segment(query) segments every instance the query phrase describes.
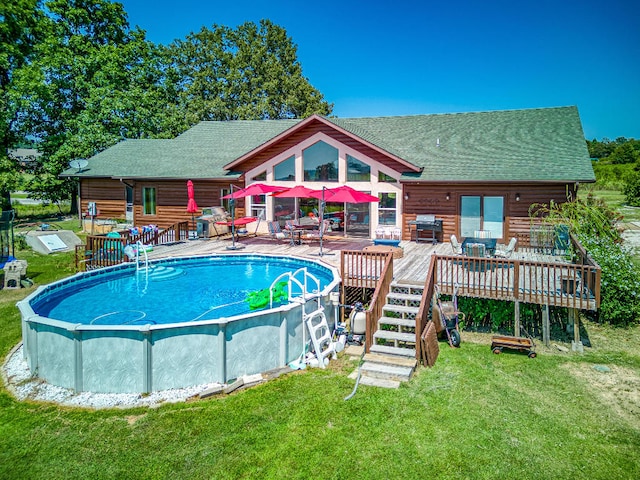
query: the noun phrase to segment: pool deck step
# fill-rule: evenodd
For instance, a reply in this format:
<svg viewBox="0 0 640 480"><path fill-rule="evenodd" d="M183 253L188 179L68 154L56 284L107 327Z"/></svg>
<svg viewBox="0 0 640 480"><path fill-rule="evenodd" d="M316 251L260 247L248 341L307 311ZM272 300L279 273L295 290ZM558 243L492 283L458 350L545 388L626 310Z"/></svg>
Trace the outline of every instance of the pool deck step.
<svg viewBox="0 0 640 480"><path fill-rule="evenodd" d="M381 345L372 345L371 352L390 355L394 355L402 357L415 358L416 352L415 348L408 348L396 347Z"/></svg>
<svg viewBox="0 0 640 480"><path fill-rule="evenodd" d="M364 356L364 363L359 367L360 371L360 384L385 388L398 388L400 383L409 381L414 373L417 363L416 358L411 358L373 353L369 353ZM358 368L350 374L349 378L356 379L358 374Z"/></svg>
<svg viewBox="0 0 640 480"><path fill-rule="evenodd" d="M402 318L382 316L378 321L378 325L391 325L397 327L411 328L415 328L415 323L416 325L415 319L406 319Z"/></svg>
<svg viewBox="0 0 640 480"><path fill-rule="evenodd" d="M386 330L379 330L374 333L374 341L379 339L387 341L391 341L395 343L400 342L411 343L415 343L416 339L415 333L406 333L394 331Z"/></svg>

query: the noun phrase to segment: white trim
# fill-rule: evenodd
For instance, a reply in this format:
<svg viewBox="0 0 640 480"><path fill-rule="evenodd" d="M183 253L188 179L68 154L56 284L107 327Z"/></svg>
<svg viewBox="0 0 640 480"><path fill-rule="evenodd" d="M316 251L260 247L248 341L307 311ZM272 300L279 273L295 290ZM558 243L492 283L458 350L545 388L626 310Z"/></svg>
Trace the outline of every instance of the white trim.
<svg viewBox="0 0 640 480"><path fill-rule="evenodd" d="M245 172L246 178L250 178L266 169L266 184L291 187L303 184L308 188L320 189L324 186L331 188L335 182L328 184L324 182L305 182L304 178L302 152L320 140L338 149L338 182L334 185L347 185L358 190L371 192L375 197L380 193L396 193L396 226L401 226L401 216L403 199L402 194L402 186L399 182L395 183L378 182L378 171L394 178L399 178L401 173L390 168L354 149L336 140L322 132L318 132L257 166ZM347 168L347 154L371 166L371 177L369 182L346 182ZM274 181L273 169L275 165L291 157L295 154L295 182L289 181ZM370 227L372 235L378 225L378 213L377 202L371 205L370 222ZM273 202L271 196L267 194L266 205L267 219L272 220ZM250 199L247 199L246 211L251 211Z"/></svg>

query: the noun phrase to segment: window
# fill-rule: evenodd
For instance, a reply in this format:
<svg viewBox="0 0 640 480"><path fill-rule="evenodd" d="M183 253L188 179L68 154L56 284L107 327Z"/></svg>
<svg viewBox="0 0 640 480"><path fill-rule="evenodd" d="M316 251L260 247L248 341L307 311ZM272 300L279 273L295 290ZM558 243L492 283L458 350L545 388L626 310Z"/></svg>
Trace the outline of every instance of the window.
<svg viewBox="0 0 640 480"><path fill-rule="evenodd" d="M304 181L321 181L338 182L338 149L324 142L320 141L302 151L303 153Z"/></svg>
<svg viewBox="0 0 640 480"><path fill-rule="evenodd" d="M476 230L487 230L491 232L491 237L499 239L503 237L504 198L501 196L461 196L461 203L460 226L460 233L462 237L473 237Z"/></svg>
<svg viewBox="0 0 640 480"><path fill-rule="evenodd" d="M255 181L266 181L266 170L253 176L252 180Z"/></svg>
<svg viewBox="0 0 640 480"><path fill-rule="evenodd" d="M272 197L274 210L273 215L275 220L280 221L282 226L286 220L290 220L295 218L295 208L296 198L276 197Z"/></svg>
<svg viewBox="0 0 640 480"><path fill-rule="evenodd" d="M143 215L156 215L156 187L143 187L142 191L143 201Z"/></svg>
<svg viewBox="0 0 640 480"><path fill-rule="evenodd" d="M295 181L295 156L292 156L274 166L274 181Z"/></svg>
<svg viewBox="0 0 640 480"><path fill-rule="evenodd" d="M371 179L371 170L369 165L363 162L352 156L347 154L346 156L347 162L347 181L364 181L369 182Z"/></svg>
<svg viewBox="0 0 640 480"><path fill-rule="evenodd" d="M378 224L383 225L396 225L396 193L380 193L379 198L380 200L378 206Z"/></svg>
<svg viewBox="0 0 640 480"><path fill-rule="evenodd" d="M398 180L384 173L379 171L378 174L378 181L382 183L396 183L399 181Z"/></svg>
<svg viewBox="0 0 640 480"><path fill-rule="evenodd" d="M230 212L230 199L224 199L223 197L229 194L230 194L230 189L226 188L222 188L221 190L220 188L220 206L221 206L228 212Z"/></svg>
<svg viewBox="0 0 640 480"><path fill-rule="evenodd" d="M251 198L251 216L258 217L266 211L266 195L253 195Z"/></svg>

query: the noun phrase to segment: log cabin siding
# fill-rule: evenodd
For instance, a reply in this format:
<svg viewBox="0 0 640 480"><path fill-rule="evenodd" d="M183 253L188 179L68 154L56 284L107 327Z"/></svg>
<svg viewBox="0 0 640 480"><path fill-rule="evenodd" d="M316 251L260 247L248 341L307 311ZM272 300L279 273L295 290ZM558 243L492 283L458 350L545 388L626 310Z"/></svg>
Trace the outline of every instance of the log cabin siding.
<svg viewBox="0 0 640 480"><path fill-rule="evenodd" d="M99 211L99 215L95 218L110 219L124 219L126 210L125 185L117 180L101 178L88 178L81 180L80 195L81 200L80 205L81 212L87 212L89 202L95 202Z"/></svg>
<svg viewBox="0 0 640 480"><path fill-rule="evenodd" d="M318 133L322 133L339 142L386 166L397 171L401 166L392 159L364 143L336 130L330 126L320 122L313 122L306 127L284 138L270 147L265 149L243 162L239 168L243 171L248 171L259 166L289 149L294 147L308 138ZM401 167L402 171L406 170L406 167Z"/></svg>
<svg viewBox="0 0 640 480"><path fill-rule="evenodd" d="M134 224L138 226L152 224L165 228L179 221L192 221L192 214L186 213L187 197L186 182L181 180L163 180L159 181L149 180L139 181L125 180L126 184L134 186ZM81 179L81 207L83 212L87 212L88 202L96 202L99 213L97 219L124 219L126 215L125 183L111 179ZM201 210L193 216L200 216L202 207L217 206L222 204L220 193L222 189L230 190L230 183L221 181L195 180L194 185L195 200ZM156 187L156 215L143 215L142 192L143 187ZM244 212L244 200L240 199L235 213L240 214ZM234 182L234 187L243 188L242 183Z"/></svg>
<svg viewBox="0 0 640 480"><path fill-rule="evenodd" d="M467 183L463 184L437 184L415 183L403 185L405 199L403 204L402 221L403 239L407 240L411 239L411 226L409 222L415 219L417 214L434 214L439 219L443 219L443 232L437 236L439 241L449 241L450 235L455 234L460 238L460 196L504 196L504 236L503 240L523 234L528 234L531 226L531 219L529 215L529 209L532 204L549 204L552 200L556 203L562 203L567 201L567 195L575 199L576 192L573 184L502 184L498 183L484 184ZM520 195L520 200L516 202L516 194Z"/></svg>
<svg viewBox="0 0 640 480"><path fill-rule="evenodd" d="M222 205L221 193L222 189L230 190L230 182L202 180L193 180L194 188L194 198L199 208L199 212L192 214L186 212L186 207L188 202L186 182L166 180L156 181L140 181L135 183L134 194L134 223L138 225L153 224L161 228L165 228L179 221L191 221L192 217L201 215L202 207L218 206ZM143 215L142 192L145 187L156 187L156 215ZM242 184L234 183L235 188L243 188Z"/></svg>

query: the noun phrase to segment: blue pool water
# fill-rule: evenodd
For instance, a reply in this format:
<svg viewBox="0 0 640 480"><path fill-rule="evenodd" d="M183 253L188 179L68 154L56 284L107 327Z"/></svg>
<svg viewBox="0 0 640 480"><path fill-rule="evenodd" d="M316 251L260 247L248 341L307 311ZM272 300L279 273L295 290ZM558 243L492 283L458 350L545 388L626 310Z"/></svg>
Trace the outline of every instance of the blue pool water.
<svg viewBox="0 0 640 480"><path fill-rule="evenodd" d="M319 280L321 291L334 280L332 271L316 263L294 258L247 255L172 259L152 263L148 271L136 271L134 265L109 271L87 274L51 286L30 302L34 312L47 318L85 325L134 325L179 323L218 319L252 312L246 299L248 293L269 287L279 275L306 267L308 272ZM317 286L309 284L309 290L315 290Z"/></svg>

